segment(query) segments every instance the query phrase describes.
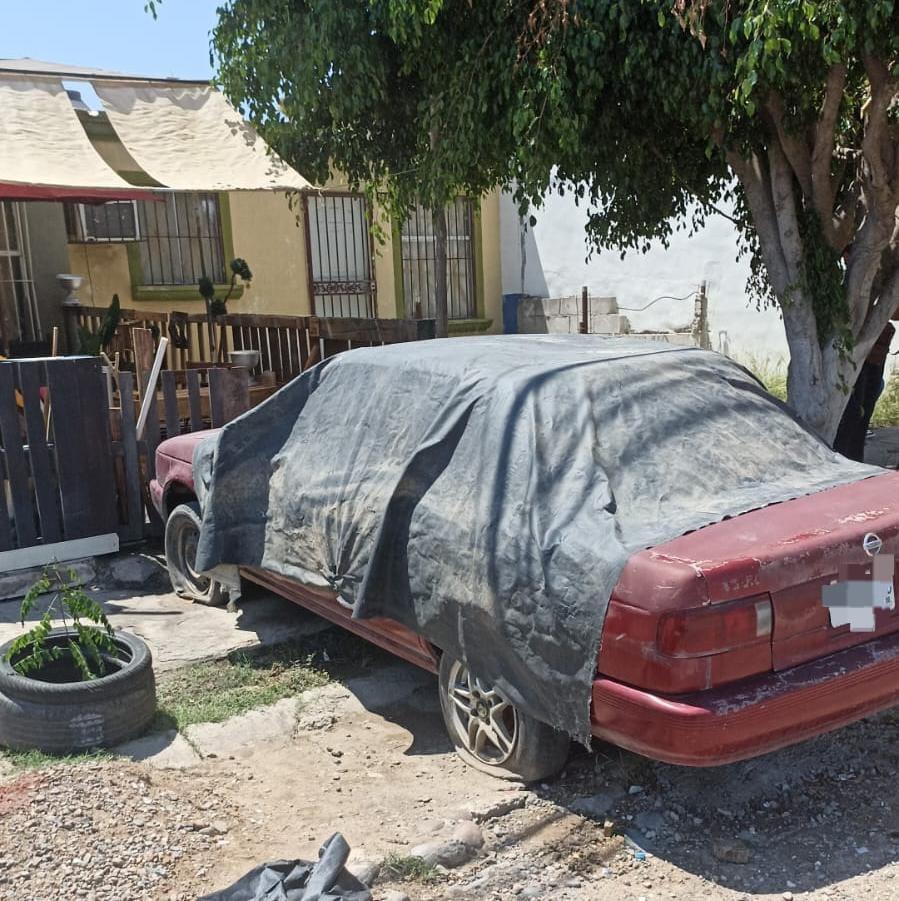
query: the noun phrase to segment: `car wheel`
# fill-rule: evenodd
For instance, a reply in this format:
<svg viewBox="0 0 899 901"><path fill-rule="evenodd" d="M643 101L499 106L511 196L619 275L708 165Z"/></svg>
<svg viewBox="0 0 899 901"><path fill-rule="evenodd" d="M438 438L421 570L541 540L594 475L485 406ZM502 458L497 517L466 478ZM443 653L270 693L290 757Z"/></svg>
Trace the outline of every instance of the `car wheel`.
<svg viewBox="0 0 899 901"><path fill-rule="evenodd" d="M442 655L439 672L439 690L442 713L448 732L458 754L469 764L482 771L501 778L535 781L553 775L565 765L571 742L567 735L527 715L515 707L495 688L474 676L465 664L447 655Z"/></svg>
<svg viewBox="0 0 899 901"><path fill-rule="evenodd" d="M195 566L197 546L200 530L200 513L198 504L193 502L179 505L172 512L167 521L165 531L165 552L168 571L174 591L181 597L212 606L220 606L227 603L227 593L218 581L196 571Z"/></svg>

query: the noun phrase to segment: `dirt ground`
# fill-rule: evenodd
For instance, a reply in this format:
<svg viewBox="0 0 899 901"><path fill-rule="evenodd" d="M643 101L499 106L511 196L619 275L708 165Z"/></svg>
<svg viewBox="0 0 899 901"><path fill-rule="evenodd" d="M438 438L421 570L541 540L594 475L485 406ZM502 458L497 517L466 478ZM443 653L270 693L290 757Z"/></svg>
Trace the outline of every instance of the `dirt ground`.
<svg viewBox="0 0 899 901"><path fill-rule="evenodd" d="M260 862L281 858L315 858L320 843L340 830L353 848L351 863L359 871L386 858L403 861L415 846L476 822L485 843L472 860L454 869L438 868L407 882L381 876L373 885L374 898L467 899L533 898L610 901L674 899L899 899L899 796L895 787L899 757L899 711L888 712L838 732L753 761L710 770L693 770L654 763L604 745L573 751L564 774L546 783L526 787L499 781L472 770L454 756L441 724L434 677L383 654L359 654L365 662L340 680L220 724L191 726L184 736L158 735L135 763L122 758L25 772L0 769L0 899L189 899L223 887Z"/></svg>

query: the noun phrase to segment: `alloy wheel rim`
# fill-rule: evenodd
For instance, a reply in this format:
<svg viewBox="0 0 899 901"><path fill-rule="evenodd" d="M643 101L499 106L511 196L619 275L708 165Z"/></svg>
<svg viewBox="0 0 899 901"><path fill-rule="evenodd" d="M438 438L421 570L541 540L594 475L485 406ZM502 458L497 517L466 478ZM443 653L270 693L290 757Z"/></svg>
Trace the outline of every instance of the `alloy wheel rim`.
<svg viewBox="0 0 899 901"><path fill-rule="evenodd" d="M450 670L448 691L451 713L458 735L467 751L484 763L495 766L504 764L514 753L518 735L519 721L517 712L513 705L492 686L472 675L466 664L456 661Z"/></svg>

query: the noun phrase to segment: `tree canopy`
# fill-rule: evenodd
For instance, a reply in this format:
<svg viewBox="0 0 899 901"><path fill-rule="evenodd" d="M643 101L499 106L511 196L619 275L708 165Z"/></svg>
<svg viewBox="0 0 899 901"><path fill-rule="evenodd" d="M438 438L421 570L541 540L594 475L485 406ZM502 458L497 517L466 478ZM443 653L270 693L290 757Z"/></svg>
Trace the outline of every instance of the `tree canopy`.
<svg viewBox="0 0 899 901"><path fill-rule="evenodd" d="M780 305L790 348L789 397L796 411L830 440L836 429L854 373L899 302L899 237L896 220L899 186L896 108L899 13L893 0L388 0L225 0L211 42L222 87L279 153L315 180L338 168L355 184L374 186L397 216L417 200L434 207L461 192L477 195L499 185L513 187L521 204L538 208L547 189L573 193L589 207L589 239L599 248L643 251L652 239L668 240L674 228L698 224L728 198L744 249L751 255L754 297Z"/></svg>

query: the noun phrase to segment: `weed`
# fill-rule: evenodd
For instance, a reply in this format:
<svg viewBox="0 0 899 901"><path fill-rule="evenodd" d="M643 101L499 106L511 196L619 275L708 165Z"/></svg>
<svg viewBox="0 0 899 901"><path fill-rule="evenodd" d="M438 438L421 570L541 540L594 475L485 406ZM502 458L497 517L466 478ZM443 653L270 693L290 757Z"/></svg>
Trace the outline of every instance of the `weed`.
<svg viewBox="0 0 899 901"><path fill-rule="evenodd" d="M887 375L885 387L876 404L871 421L871 426L877 428L894 426L899 425L899 367Z"/></svg>
<svg viewBox="0 0 899 901"><path fill-rule="evenodd" d="M295 644L285 644L254 655L239 651L222 660L198 663L162 676L157 687L159 703L157 725L182 730L189 725L199 723L216 723L258 707L269 705L281 699L324 684L328 681L328 674L313 664L313 656Z"/></svg>
<svg viewBox="0 0 899 901"><path fill-rule="evenodd" d="M783 358L760 357L752 355L745 360L741 361L763 384L768 392L783 402L787 401L787 372L786 363Z"/></svg>
<svg viewBox="0 0 899 901"><path fill-rule="evenodd" d="M408 881L429 882L437 878L436 868L419 857L401 855L395 852L390 852L385 858L380 869L379 880L404 882Z"/></svg>
<svg viewBox="0 0 899 901"><path fill-rule="evenodd" d="M74 765L91 762L110 760L112 756L108 751L98 750L76 754L64 755L54 755L35 750L16 751L3 748L0 752L0 760L6 760L17 769L24 770L40 769L56 765Z"/></svg>

